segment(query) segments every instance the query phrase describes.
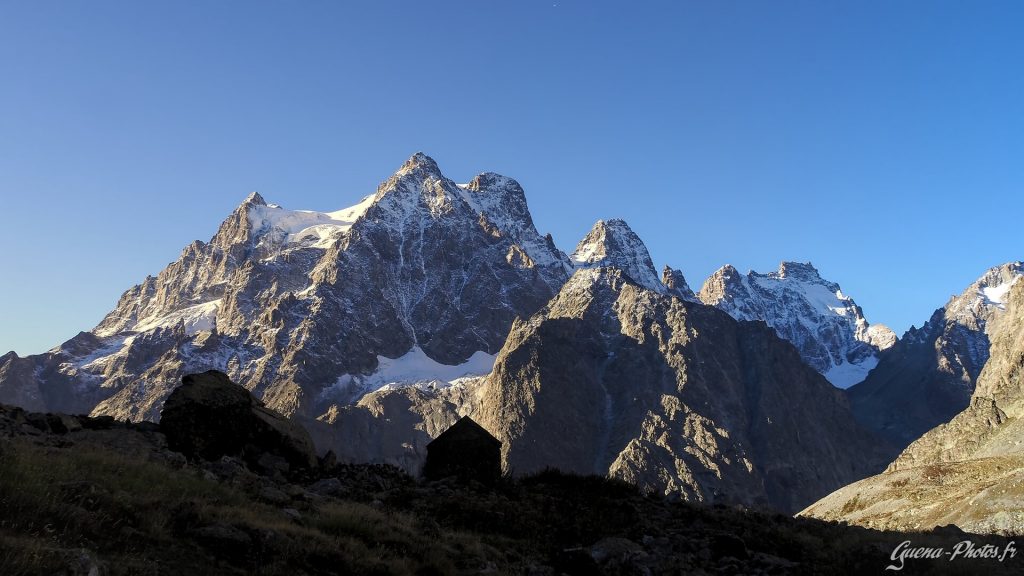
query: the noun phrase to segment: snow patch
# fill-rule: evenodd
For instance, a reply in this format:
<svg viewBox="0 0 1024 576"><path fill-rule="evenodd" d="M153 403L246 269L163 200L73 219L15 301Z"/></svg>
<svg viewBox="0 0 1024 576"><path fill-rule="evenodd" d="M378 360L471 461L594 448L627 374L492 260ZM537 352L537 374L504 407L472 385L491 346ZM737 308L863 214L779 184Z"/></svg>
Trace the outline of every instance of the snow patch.
<svg viewBox="0 0 1024 576"><path fill-rule="evenodd" d="M210 331L214 328L216 315L221 303L221 299L211 301L187 307L162 316L148 318L137 323L133 329L138 332L145 332L161 327L174 327L180 322L184 323L186 334L193 335L202 331Z"/></svg>
<svg viewBox="0 0 1024 576"><path fill-rule="evenodd" d="M476 351L463 363L456 365L443 364L431 359L419 346L414 346L409 352L398 358L377 357L379 365L376 371L369 375L357 375L345 374L323 392L321 396L333 396L336 392L349 393L356 389L362 393L413 386L441 388L457 385L465 379L485 375L492 371L496 358L496 354L488 354L483 351Z"/></svg>
<svg viewBox="0 0 1024 576"><path fill-rule="evenodd" d="M833 366L823 374L835 387L844 389L848 388L863 381L871 370L877 366L879 361L877 356L868 356L858 364L853 364L846 362Z"/></svg>
<svg viewBox="0 0 1024 576"><path fill-rule="evenodd" d="M257 231L276 230L283 234L284 243L300 243L319 248L327 248L334 239L341 233L348 231L373 203L374 195L365 196L357 205L331 212L321 212L302 210L287 210L277 205L271 204L265 206L257 205L250 206L248 216L253 229Z"/></svg>
<svg viewBox="0 0 1024 576"><path fill-rule="evenodd" d="M1005 310L1006 298L1008 293L1011 288L1020 278L1020 276L1015 276L1010 280L1002 283L996 286L987 286L982 288L981 292L986 304L994 305Z"/></svg>
<svg viewBox="0 0 1024 576"><path fill-rule="evenodd" d="M64 374L73 376L79 374L80 370L93 371L102 371L107 363L129 345L133 340L135 336L113 336L115 337L104 338L101 346L85 356L74 359L68 362L64 362L59 365L58 371Z"/></svg>

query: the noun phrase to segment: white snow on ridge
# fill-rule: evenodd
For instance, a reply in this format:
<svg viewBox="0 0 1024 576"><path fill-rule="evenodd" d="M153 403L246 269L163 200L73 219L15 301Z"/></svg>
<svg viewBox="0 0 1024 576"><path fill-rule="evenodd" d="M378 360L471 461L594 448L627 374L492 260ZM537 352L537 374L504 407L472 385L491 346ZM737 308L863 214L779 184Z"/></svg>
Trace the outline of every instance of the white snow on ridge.
<svg viewBox="0 0 1024 576"><path fill-rule="evenodd" d="M1001 308L1005 308L1006 296L1011 288L1020 278L1020 276L1015 276L1010 280L1002 283L996 286L986 286L981 289L981 293L987 304L991 304Z"/></svg>
<svg viewBox="0 0 1024 576"><path fill-rule="evenodd" d="M134 336L126 336L120 335L102 339L104 344L92 352L85 356L76 358L70 362L66 362L61 364L58 369L61 373L72 375L77 374L79 369L94 370L102 370L106 363L114 356L121 351L133 341ZM60 349L59 347L51 350L52 353Z"/></svg>
<svg viewBox="0 0 1024 576"><path fill-rule="evenodd" d="M723 297L710 293L719 299L710 303L740 320L764 320L782 338L794 344L807 364L819 372L838 388L847 388L862 381L878 362L878 352L894 345L897 339L895 333L883 325L869 325L852 298L843 293L838 284L824 280L810 264L783 262L777 272L739 274L733 269L721 269L714 277L724 288Z"/></svg>
<svg viewBox="0 0 1024 576"><path fill-rule="evenodd" d="M605 255L603 246L597 243L588 243L571 254L570 258L576 268L584 268L596 261L603 259Z"/></svg>
<svg viewBox="0 0 1024 576"><path fill-rule="evenodd" d="M778 278L756 276L752 278L760 286L771 292L778 292L782 290L789 289L803 297L815 310L825 315L829 313L846 316L852 305L852 300L843 294L841 290L832 291L822 283L814 283L798 280L785 280Z"/></svg>
<svg viewBox="0 0 1024 576"><path fill-rule="evenodd" d="M147 318L134 325L133 331L143 332L155 329L159 327L172 327L183 321L187 335L192 335L202 331L209 331L213 329L217 312L221 303L221 299L211 301L187 307L163 316Z"/></svg>
<svg viewBox="0 0 1024 576"><path fill-rule="evenodd" d="M331 212L321 212L302 210L288 210L273 204L264 206L256 205L250 206L248 216L251 224L255 230L278 230L285 235L284 239L286 243L310 242L313 247L326 248L339 233L347 231L366 211L373 203L374 195L365 196L357 205Z"/></svg>

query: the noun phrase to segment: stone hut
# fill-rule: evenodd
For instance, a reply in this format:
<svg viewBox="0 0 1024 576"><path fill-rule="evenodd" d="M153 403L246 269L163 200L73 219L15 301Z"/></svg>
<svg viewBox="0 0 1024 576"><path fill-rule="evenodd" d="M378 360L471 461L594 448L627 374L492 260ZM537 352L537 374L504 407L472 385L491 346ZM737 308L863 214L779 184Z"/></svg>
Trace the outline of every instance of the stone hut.
<svg viewBox="0 0 1024 576"><path fill-rule="evenodd" d="M475 480L485 484L494 484L501 477L501 442L473 420L467 416L462 418L427 445L427 459L421 474L426 478L433 480L454 476L463 481Z"/></svg>

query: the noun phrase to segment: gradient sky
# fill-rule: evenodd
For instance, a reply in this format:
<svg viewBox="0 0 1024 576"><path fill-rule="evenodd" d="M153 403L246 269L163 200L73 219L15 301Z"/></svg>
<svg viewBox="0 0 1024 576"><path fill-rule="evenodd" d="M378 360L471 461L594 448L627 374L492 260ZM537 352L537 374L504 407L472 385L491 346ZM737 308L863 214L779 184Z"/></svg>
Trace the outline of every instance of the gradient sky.
<svg viewBox="0 0 1024 576"><path fill-rule="evenodd" d="M419 149L435 158L447 176L461 182L484 170L507 174L523 183L538 228L568 252L598 218L622 217L645 239L656 265L679 266L695 289L722 264L768 272L784 260L810 261L862 306L869 321L888 324L899 333L928 319L931 312L993 265L1024 258L1020 224L1024 198L1024 2L863 1L517 2L316 2L0 1L0 241L4 247L0 301L0 352L39 353L96 324L126 289L173 261L191 240L209 240L220 222L253 190L290 209L334 210L354 204Z"/></svg>

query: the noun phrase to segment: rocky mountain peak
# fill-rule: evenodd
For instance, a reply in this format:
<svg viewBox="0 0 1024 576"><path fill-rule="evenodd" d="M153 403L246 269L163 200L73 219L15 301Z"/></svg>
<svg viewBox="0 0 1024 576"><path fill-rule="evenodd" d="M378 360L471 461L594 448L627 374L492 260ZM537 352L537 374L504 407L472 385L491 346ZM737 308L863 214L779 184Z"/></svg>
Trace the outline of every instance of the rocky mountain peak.
<svg viewBox="0 0 1024 576"><path fill-rule="evenodd" d="M738 322L712 307L687 305L665 292L646 289L618 265L581 267L539 313L514 324L490 374L483 379L472 415L501 439L504 463L521 474L553 465L571 472L606 474L626 480L649 490L704 502L739 502L793 510L853 477L853 467L867 467L868 456L839 390L832 388L762 323ZM781 461L786 473L773 478ZM611 235L608 225L594 231ZM819 461L814 453L830 454Z"/></svg>
<svg viewBox="0 0 1024 576"><path fill-rule="evenodd" d="M532 225L533 221L528 209L524 190L516 180L493 172L486 172L476 176L468 184L458 186L464 192L463 197L478 213L484 215L487 219L500 228L508 228L510 224L515 225Z"/></svg>
<svg viewBox="0 0 1024 576"><path fill-rule="evenodd" d="M597 221L590 231L579 243L570 258L576 268L617 267L635 282L644 287L664 294L668 289L659 279L647 249L641 240L622 219L612 219L607 221L601 220Z"/></svg>
<svg viewBox="0 0 1024 576"><path fill-rule="evenodd" d="M698 295L699 299L706 304L722 308L722 302L729 299L741 298L748 295L749 291L742 280L742 276L735 267L727 263L706 279Z"/></svg>
<svg viewBox="0 0 1024 576"><path fill-rule="evenodd" d="M695 302L699 301L693 291L689 286L680 270L672 268L666 265L663 270L662 275L662 282L668 290L669 294L680 298L686 300Z"/></svg>
<svg viewBox="0 0 1024 576"><path fill-rule="evenodd" d="M904 357L902 366L887 367L888 378L872 377L853 389L864 388L860 396L852 398L864 421L874 425L878 431L913 440L883 473L842 488L805 510L803 514L884 529L928 530L933 527L953 524L966 531L1020 534L1024 528L1024 510L1020 478L1024 475L1024 389L1024 285L1010 278L1018 262L990 270L964 294L977 298L976 288L1013 284L997 298L1004 308L987 322L990 352L970 397L959 402L961 410L950 417L937 412L952 406L936 404L959 387L954 378L967 364L963 327L946 331L935 340L896 347ZM919 426L929 424L928 416L932 425L922 436ZM914 366L930 361L928 371ZM930 406L931 414L921 411L920 405Z"/></svg>
<svg viewBox="0 0 1024 576"><path fill-rule="evenodd" d="M852 405L859 420L901 449L932 428L948 420L968 406L981 372L989 361L993 327L1007 311L1008 296L1024 273L1024 263L1011 262L989 269L959 294L951 297L944 307L937 309L920 329L911 328L881 360L878 366L865 381L849 390Z"/></svg>
<svg viewBox="0 0 1024 576"><path fill-rule="evenodd" d="M435 160L422 152L416 152L407 160L403 164L397 173L401 175L417 170L436 173L440 176L440 170Z"/></svg>
<svg viewBox="0 0 1024 576"><path fill-rule="evenodd" d="M264 198L257 192L253 191L243 200L242 206L266 206L267 204Z"/></svg>
<svg viewBox="0 0 1024 576"><path fill-rule="evenodd" d="M463 200L461 191L455 183L444 176L436 162L430 157L418 152L409 159L390 177L379 186L367 210L375 219L398 223L404 222L424 216L432 219L456 211Z"/></svg>
<svg viewBox="0 0 1024 576"><path fill-rule="evenodd" d="M330 212L284 209L253 193L225 219L209 242L195 242L156 276L128 290L99 326L65 350L29 360L45 367L18 387L20 398L38 389L59 390L46 397L67 397L70 411L114 414L121 418L154 418L169 390L162 384L179 378L181 371L214 368L224 371L276 410L316 416L330 404L346 405L377 385L418 380L426 369L486 374L514 319L528 315L542 307L568 278L572 268L567 257L535 229L521 186L513 179L485 171L464 187L445 177L432 159L418 152L372 193L353 206ZM0 372L0 398L4 398L4 380L23 379L26 368Z"/></svg>
<svg viewBox="0 0 1024 576"><path fill-rule="evenodd" d="M788 261L782 261L776 273L779 278L789 278L796 279L808 282L822 282L828 284L833 284L824 281L820 275L819 271L809 262L804 263Z"/></svg>
<svg viewBox="0 0 1024 576"><path fill-rule="evenodd" d="M1018 261L1003 264L989 269L959 295L952 297L945 307L947 317L954 318L962 322L972 323L975 319L981 319L982 326L994 310L1005 310L1006 299L1011 287L1024 275L1024 263Z"/></svg>
<svg viewBox="0 0 1024 576"><path fill-rule="evenodd" d="M843 294L838 284L824 279L811 263L783 261L776 272L739 274L734 267L727 265L715 272L705 283L697 297L705 303L719 308L739 320L762 320L774 329L778 335L794 344L804 360L838 387L846 388L861 381L878 362L877 353L895 343L896 338L892 331L881 325L871 326L864 317L861 308L849 297Z"/></svg>

